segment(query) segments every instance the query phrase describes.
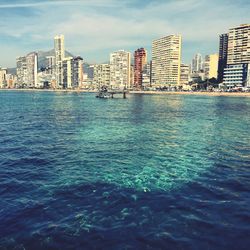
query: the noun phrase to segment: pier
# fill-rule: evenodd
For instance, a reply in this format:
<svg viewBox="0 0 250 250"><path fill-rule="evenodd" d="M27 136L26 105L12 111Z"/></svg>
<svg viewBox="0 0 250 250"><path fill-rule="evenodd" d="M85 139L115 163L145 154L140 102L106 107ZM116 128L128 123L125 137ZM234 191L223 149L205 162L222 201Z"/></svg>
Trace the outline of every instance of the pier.
<svg viewBox="0 0 250 250"><path fill-rule="evenodd" d="M111 95L111 98L113 98L115 94L122 94L123 95L123 99L126 99L126 94L129 92L126 90L111 90L107 92Z"/></svg>
<svg viewBox="0 0 250 250"><path fill-rule="evenodd" d="M101 89L96 96L98 98L114 98L114 95L121 94L123 97L123 99L126 99L126 96L128 92L128 90L122 90L116 89L118 90L112 89L111 90L105 89Z"/></svg>

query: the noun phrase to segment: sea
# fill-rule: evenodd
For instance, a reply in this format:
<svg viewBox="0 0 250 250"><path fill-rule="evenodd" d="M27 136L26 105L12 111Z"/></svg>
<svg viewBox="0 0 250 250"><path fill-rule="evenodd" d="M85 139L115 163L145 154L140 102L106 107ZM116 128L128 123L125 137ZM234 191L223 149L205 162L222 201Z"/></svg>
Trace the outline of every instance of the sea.
<svg viewBox="0 0 250 250"><path fill-rule="evenodd" d="M129 94L126 100L116 95L114 99L96 99L95 94L85 93L25 91L0 91L0 249L191 249L236 249L250 249L250 98L246 97L183 95L155 95Z"/></svg>

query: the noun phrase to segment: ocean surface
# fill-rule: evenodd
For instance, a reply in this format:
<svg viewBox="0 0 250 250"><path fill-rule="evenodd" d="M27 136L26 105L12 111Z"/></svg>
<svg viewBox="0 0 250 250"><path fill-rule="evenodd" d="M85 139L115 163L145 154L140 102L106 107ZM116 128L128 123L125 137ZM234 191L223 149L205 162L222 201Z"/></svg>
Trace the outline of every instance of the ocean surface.
<svg viewBox="0 0 250 250"><path fill-rule="evenodd" d="M96 99L94 94L78 93L68 93L0 91L0 249L236 249L250 249L250 97L223 97L168 95L129 95L127 99Z"/></svg>

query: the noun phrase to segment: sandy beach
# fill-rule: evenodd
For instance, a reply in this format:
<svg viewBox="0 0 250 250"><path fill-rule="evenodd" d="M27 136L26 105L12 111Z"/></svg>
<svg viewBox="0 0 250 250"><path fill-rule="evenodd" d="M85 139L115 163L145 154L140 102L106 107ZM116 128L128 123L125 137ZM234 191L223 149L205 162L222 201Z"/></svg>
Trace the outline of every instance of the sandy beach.
<svg viewBox="0 0 250 250"><path fill-rule="evenodd" d="M131 94L148 94L165 95L193 95L218 96L222 96L239 97L250 97L250 92L207 92L185 92L177 91L169 92L151 91L130 91Z"/></svg>
<svg viewBox="0 0 250 250"><path fill-rule="evenodd" d="M239 97L250 97L250 92L202 92L190 92L174 91L170 92L158 91L129 91L129 94L136 94L155 95L193 95L212 96L220 96ZM92 90L82 90L84 89L76 90L66 90L54 89L56 90L50 89L0 89L0 91L13 91L32 92L63 92L68 93L66 92L72 93L70 92L81 93L95 93L98 91Z"/></svg>

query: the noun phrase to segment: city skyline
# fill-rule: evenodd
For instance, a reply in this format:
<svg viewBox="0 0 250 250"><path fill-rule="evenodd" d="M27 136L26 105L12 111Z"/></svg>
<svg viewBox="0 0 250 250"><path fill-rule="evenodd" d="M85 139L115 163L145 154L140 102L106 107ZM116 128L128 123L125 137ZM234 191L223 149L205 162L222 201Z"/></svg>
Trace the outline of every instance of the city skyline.
<svg viewBox="0 0 250 250"><path fill-rule="evenodd" d="M116 1L112 0L104 1L67 1L19 1L15 0L10 3L4 0L0 4L0 12L2 16L0 23L2 32L0 43L1 52L0 65L4 67L14 67L16 58L32 51L49 50L53 48L51 37L61 33L67 37L65 43L68 50L75 55L81 55L86 62L93 63L107 62L112 51L123 49L132 52L137 48L144 47L149 53L151 59L151 41L163 36L173 34L181 34L183 38L182 63L190 63L195 53L201 53L202 55L218 53L218 43L220 34L227 32L228 27L233 27L241 23L250 23L247 19L248 1L242 1L234 2L230 0L219 1L219 3L193 0L181 1L144 1L142 6L141 1Z"/></svg>

